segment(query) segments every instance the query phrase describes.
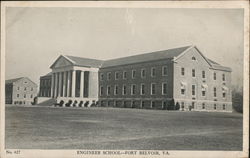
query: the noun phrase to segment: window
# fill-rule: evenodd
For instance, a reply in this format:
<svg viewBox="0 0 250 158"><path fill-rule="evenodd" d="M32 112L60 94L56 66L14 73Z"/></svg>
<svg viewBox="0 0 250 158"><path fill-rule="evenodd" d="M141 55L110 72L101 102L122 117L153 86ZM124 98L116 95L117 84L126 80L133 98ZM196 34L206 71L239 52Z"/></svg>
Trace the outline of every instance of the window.
<svg viewBox="0 0 250 158"><path fill-rule="evenodd" d="M17 90L20 90L20 87L17 87Z"/></svg>
<svg viewBox="0 0 250 158"><path fill-rule="evenodd" d="M100 86L100 96L104 95L103 94L103 86Z"/></svg>
<svg viewBox="0 0 250 158"><path fill-rule="evenodd" d="M155 106L155 101L151 101L151 108L154 108Z"/></svg>
<svg viewBox="0 0 250 158"><path fill-rule="evenodd" d="M213 76L214 80L216 80L216 73L214 73Z"/></svg>
<svg viewBox="0 0 250 158"><path fill-rule="evenodd" d="M141 107L143 108L145 104L145 101L141 101Z"/></svg>
<svg viewBox="0 0 250 158"><path fill-rule="evenodd" d="M202 78L205 78L205 71L202 71Z"/></svg>
<svg viewBox="0 0 250 158"><path fill-rule="evenodd" d="M27 88L25 86L24 90L26 91Z"/></svg>
<svg viewBox="0 0 250 158"><path fill-rule="evenodd" d="M141 84L141 95L144 95L145 93L145 84Z"/></svg>
<svg viewBox="0 0 250 158"><path fill-rule="evenodd" d="M111 72L108 72L107 75L107 80L110 80L111 78Z"/></svg>
<svg viewBox="0 0 250 158"><path fill-rule="evenodd" d="M107 86L107 95L110 95L111 93L111 87L109 86Z"/></svg>
<svg viewBox="0 0 250 158"><path fill-rule="evenodd" d="M181 94L184 95L185 95L185 89L183 87L181 90Z"/></svg>
<svg viewBox="0 0 250 158"><path fill-rule="evenodd" d="M202 90L202 96L206 96L206 91L204 90Z"/></svg>
<svg viewBox="0 0 250 158"><path fill-rule="evenodd" d="M119 73L117 72L115 72L115 80L118 80L119 76Z"/></svg>
<svg viewBox="0 0 250 158"><path fill-rule="evenodd" d="M192 85L192 95L195 95L195 85Z"/></svg>
<svg viewBox="0 0 250 158"><path fill-rule="evenodd" d="M114 94L117 95L118 93L118 86L116 84L114 87Z"/></svg>
<svg viewBox="0 0 250 158"><path fill-rule="evenodd" d="M33 91L33 87L31 87L31 91Z"/></svg>
<svg viewBox="0 0 250 158"><path fill-rule="evenodd" d="M162 83L162 93L163 95L167 94L167 83Z"/></svg>
<svg viewBox="0 0 250 158"><path fill-rule="evenodd" d="M192 109L194 109L195 104L196 103L192 102Z"/></svg>
<svg viewBox="0 0 250 158"><path fill-rule="evenodd" d="M192 77L195 77L195 69L192 69Z"/></svg>
<svg viewBox="0 0 250 158"><path fill-rule="evenodd" d="M205 109L205 103L202 103L202 109Z"/></svg>
<svg viewBox="0 0 250 158"><path fill-rule="evenodd" d="M126 95L127 94L127 90L126 87L127 89L126 85L123 85L123 89L122 92L123 90L123 95Z"/></svg>
<svg viewBox="0 0 250 158"><path fill-rule="evenodd" d="M24 98L26 98L26 94L24 94Z"/></svg>
<svg viewBox="0 0 250 158"><path fill-rule="evenodd" d="M30 98L33 98L33 95L31 94Z"/></svg>
<svg viewBox="0 0 250 158"><path fill-rule="evenodd" d="M216 87L214 87L214 97L218 96L217 95L216 91Z"/></svg>
<svg viewBox="0 0 250 158"><path fill-rule="evenodd" d="M227 109L226 108L226 105L224 103L223 105L223 110Z"/></svg>
<svg viewBox="0 0 250 158"><path fill-rule="evenodd" d="M132 78L134 79L136 74L136 70L132 70Z"/></svg>
<svg viewBox="0 0 250 158"><path fill-rule="evenodd" d="M151 85L151 95L155 95L156 91L155 88L156 90L156 85L157 84L153 83Z"/></svg>
<svg viewBox="0 0 250 158"><path fill-rule="evenodd" d="M163 66L162 69L162 76L167 76L167 66Z"/></svg>
<svg viewBox="0 0 250 158"><path fill-rule="evenodd" d="M143 70L142 68L141 73L141 77L144 78L145 78L146 73L144 68Z"/></svg>
<svg viewBox="0 0 250 158"><path fill-rule="evenodd" d="M102 82L104 78L104 74L102 72L100 75L100 79Z"/></svg>
<svg viewBox="0 0 250 158"><path fill-rule="evenodd" d="M217 108L217 105L215 103L214 105L214 110L218 109Z"/></svg>
<svg viewBox="0 0 250 158"><path fill-rule="evenodd" d="M17 94L17 97L19 97L19 94Z"/></svg>
<svg viewBox="0 0 250 158"><path fill-rule="evenodd" d="M225 81L225 74L222 74L222 80Z"/></svg>
<svg viewBox="0 0 250 158"><path fill-rule="evenodd" d="M125 70L123 73L123 79L127 79L127 72Z"/></svg>
<svg viewBox="0 0 250 158"><path fill-rule="evenodd" d="M155 68L151 68L151 77L155 77L156 73L156 69Z"/></svg>
<svg viewBox="0 0 250 158"><path fill-rule="evenodd" d="M226 92L223 92L222 95L224 99L226 96Z"/></svg>
<svg viewBox="0 0 250 158"><path fill-rule="evenodd" d="M184 76L185 74L185 68L181 68L181 75Z"/></svg>
<svg viewBox="0 0 250 158"><path fill-rule="evenodd" d="M131 85L131 95L134 95L136 92L136 85L132 84L134 85Z"/></svg>
<svg viewBox="0 0 250 158"><path fill-rule="evenodd" d="M193 59L191 60L196 61L196 58L194 57L191 58Z"/></svg>

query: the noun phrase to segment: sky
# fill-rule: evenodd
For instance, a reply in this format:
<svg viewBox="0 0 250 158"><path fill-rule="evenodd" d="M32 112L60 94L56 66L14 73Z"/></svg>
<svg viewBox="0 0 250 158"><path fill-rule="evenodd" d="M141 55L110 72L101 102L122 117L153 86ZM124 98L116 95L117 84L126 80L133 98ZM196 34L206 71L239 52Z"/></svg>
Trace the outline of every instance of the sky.
<svg viewBox="0 0 250 158"><path fill-rule="evenodd" d="M26 76L35 82L39 84L39 77L46 74L51 71L49 68L60 55L69 55L103 60L151 52L190 45L194 45L207 57L221 64L232 68L232 85L242 86L243 82L243 56L244 44L243 22L244 18L242 9L190 9L150 8L50 8L39 8L9 7L6 11L6 79Z"/></svg>

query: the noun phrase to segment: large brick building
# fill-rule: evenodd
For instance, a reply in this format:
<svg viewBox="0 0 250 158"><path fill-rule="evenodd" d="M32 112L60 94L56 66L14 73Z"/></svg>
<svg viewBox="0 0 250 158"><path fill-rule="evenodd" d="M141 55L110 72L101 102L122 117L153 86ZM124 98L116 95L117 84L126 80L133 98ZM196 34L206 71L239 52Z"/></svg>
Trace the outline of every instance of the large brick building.
<svg viewBox="0 0 250 158"><path fill-rule="evenodd" d="M231 69L221 65L207 58L194 46L184 47L149 53L104 61L70 56L60 56L51 67L52 71L51 86L51 97L67 102L69 99L76 102L75 107L79 103L90 102L90 103L98 101L102 107L103 106L141 108L146 108L165 109L171 104L178 104L181 110L214 111L232 111L231 86Z"/></svg>
<svg viewBox="0 0 250 158"><path fill-rule="evenodd" d="M32 105L30 104L34 101L34 97L38 96L37 95L37 85L27 77L20 77L22 78L18 78L7 80L5 82L5 100L6 104L11 104L28 105Z"/></svg>

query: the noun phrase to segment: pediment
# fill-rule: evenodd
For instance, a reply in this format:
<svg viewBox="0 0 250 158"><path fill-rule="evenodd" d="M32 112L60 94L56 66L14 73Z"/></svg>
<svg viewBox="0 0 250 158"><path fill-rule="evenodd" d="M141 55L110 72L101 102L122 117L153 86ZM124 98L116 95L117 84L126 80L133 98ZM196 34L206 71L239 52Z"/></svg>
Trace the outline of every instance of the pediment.
<svg viewBox="0 0 250 158"><path fill-rule="evenodd" d="M60 56L53 64L51 67L52 68L58 68L62 67L69 66L73 65L72 62L71 62L63 56Z"/></svg>

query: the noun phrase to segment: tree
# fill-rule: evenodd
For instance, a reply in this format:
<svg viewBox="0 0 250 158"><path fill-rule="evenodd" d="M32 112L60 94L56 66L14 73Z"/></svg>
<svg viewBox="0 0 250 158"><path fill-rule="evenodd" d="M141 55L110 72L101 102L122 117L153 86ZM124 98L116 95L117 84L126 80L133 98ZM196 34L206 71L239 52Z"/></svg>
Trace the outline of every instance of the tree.
<svg viewBox="0 0 250 158"><path fill-rule="evenodd" d="M175 102L173 98L171 101L169 101L167 108L167 110L174 110L175 108Z"/></svg>
<svg viewBox="0 0 250 158"><path fill-rule="evenodd" d="M243 92L241 91L237 91L235 88L232 92L232 105L234 110L238 112L243 113Z"/></svg>

